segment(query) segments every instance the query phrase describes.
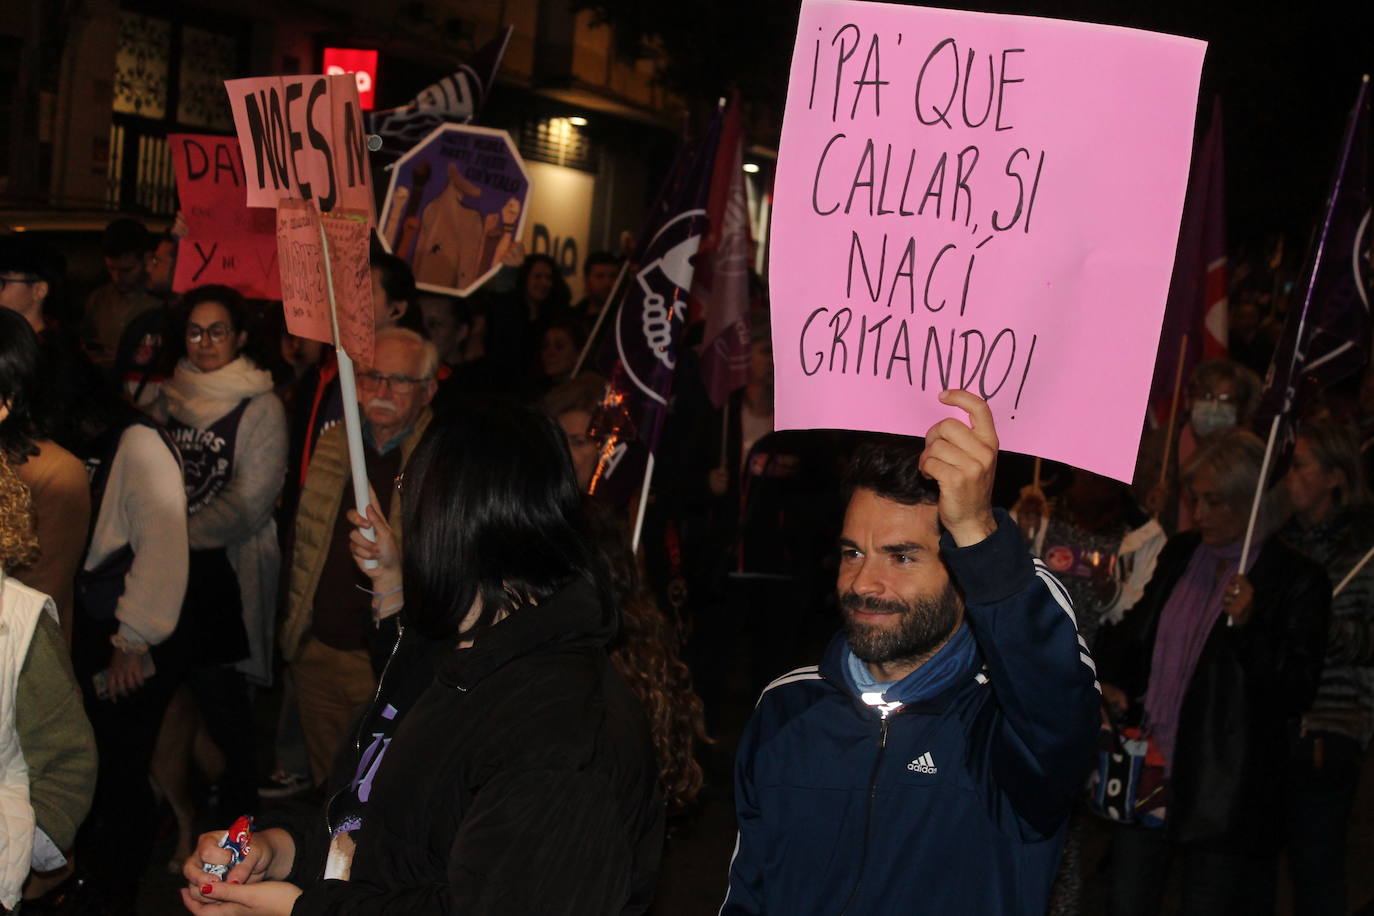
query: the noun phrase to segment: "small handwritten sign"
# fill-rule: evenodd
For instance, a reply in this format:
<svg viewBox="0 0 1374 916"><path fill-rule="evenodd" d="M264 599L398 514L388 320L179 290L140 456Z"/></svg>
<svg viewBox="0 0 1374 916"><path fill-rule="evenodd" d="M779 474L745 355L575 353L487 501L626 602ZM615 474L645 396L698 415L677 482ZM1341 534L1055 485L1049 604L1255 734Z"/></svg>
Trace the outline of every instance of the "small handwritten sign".
<svg viewBox="0 0 1374 916"><path fill-rule="evenodd" d="M340 339L346 352L361 365L371 366L375 336L370 268L368 258L369 233L366 212L338 209L322 216L305 200L282 200L278 206L276 235L281 267L281 291L287 327L292 334L329 343L333 342L325 268L320 232L322 223L328 241L333 283L336 299Z"/></svg>
<svg viewBox="0 0 1374 916"><path fill-rule="evenodd" d="M244 171L238 141L232 137L205 135L172 134L168 137L176 178L180 207L188 232L180 241L172 290L179 293L207 283L231 285L250 298L280 299L280 286L273 216L270 211L247 207Z"/></svg>
<svg viewBox="0 0 1374 916"><path fill-rule="evenodd" d="M339 208L363 211L372 221L373 200L365 134L356 81L352 75L275 76L225 81L246 170L247 204L251 207L275 207L281 199L313 200L322 213Z"/></svg>

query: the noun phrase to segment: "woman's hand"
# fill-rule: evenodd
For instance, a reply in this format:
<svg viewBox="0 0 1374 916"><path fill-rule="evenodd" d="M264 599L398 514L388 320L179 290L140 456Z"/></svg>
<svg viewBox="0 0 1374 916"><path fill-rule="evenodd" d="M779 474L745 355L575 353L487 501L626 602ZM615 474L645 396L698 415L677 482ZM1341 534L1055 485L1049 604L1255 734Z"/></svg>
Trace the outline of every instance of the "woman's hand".
<svg viewBox="0 0 1374 916"><path fill-rule="evenodd" d="M1129 706L1129 699L1121 688L1108 683L1100 683L1104 703L1114 716L1118 717L1124 714Z"/></svg>
<svg viewBox="0 0 1374 916"><path fill-rule="evenodd" d="M188 891L195 900L203 900L203 887L220 883L247 885L287 877L294 861L295 843L285 831L273 828L253 833L245 850L243 861L228 872L224 879L206 872L202 866L207 864L228 866L231 860L231 853L218 845L226 832L222 830L203 833L199 838L195 849L183 864L183 877L188 881Z"/></svg>
<svg viewBox="0 0 1374 916"><path fill-rule="evenodd" d="M125 652L116 648L112 653L106 682L109 699L115 701L131 695L143 686L145 680L143 672L143 660L140 655Z"/></svg>
<svg viewBox="0 0 1374 916"><path fill-rule="evenodd" d="M1153 517L1158 517L1163 511L1168 501L1168 490L1164 485L1156 483L1147 493L1142 504L1144 509Z"/></svg>
<svg viewBox="0 0 1374 916"><path fill-rule="evenodd" d="M1025 539L1029 542L1033 540L1036 531L1048 513L1048 504L1044 493L1040 488L1033 485L1028 485L1021 488L1018 500L1011 510Z"/></svg>
<svg viewBox="0 0 1374 916"><path fill-rule="evenodd" d="M180 891L185 906L191 913L215 916L238 916L245 913L254 916L290 916L296 900L302 893L301 887L282 881L266 881L247 886L224 883L205 884L195 892L186 888Z"/></svg>
<svg viewBox="0 0 1374 916"><path fill-rule="evenodd" d="M1253 588L1248 578L1244 574L1238 573L1231 577L1224 593L1222 601L1224 613L1231 618L1231 623L1235 626L1242 626L1248 622L1252 608L1254 596Z"/></svg>

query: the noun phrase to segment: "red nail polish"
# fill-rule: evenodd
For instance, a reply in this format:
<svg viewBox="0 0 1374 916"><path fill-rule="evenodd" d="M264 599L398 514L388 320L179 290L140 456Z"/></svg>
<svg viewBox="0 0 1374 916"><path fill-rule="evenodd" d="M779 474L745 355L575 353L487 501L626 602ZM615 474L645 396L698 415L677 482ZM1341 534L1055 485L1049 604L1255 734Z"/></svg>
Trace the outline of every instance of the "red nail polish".
<svg viewBox="0 0 1374 916"><path fill-rule="evenodd" d="M241 883L237 880L232 880L227 883L237 885Z"/></svg>
<svg viewBox="0 0 1374 916"><path fill-rule="evenodd" d="M200 891L202 895L207 896L211 895L213 890L213 885L209 884L201 886Z"/></svg>

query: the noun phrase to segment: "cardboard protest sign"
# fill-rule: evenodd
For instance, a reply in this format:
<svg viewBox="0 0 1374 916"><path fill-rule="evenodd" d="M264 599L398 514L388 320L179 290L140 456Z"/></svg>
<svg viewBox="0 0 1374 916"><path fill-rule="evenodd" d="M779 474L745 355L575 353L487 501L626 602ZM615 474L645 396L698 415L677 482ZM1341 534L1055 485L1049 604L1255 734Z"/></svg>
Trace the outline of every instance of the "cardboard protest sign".
<svg viewBox="0 0 1374 916"><path fill-rule="evenodd" d="M380 238L390 251L411 264L418 288L466 297L500 268L503 256L523 231L531 185L525 166L507 132L452 123L437 128L395 164L382 214Z"/></svg>
<svg viewBox="0 0 1374 916"><path fill-rule="evenodd" d="M292 334L332 344L333 340L320 231L322 221L328 243L337 310L340 340L347 354L363 365L371 365L375 332L368 247L370 239L366 214L362 211L335 210L321 216L309 202L301 200L283 200L276 212L276 237L281 267L281 291L287 327Z"/></svg>
<svg viewBox="0 0 1374 916"><path fill-rule="evenodd" d="M168 137L176 178L180 207L189 233L180 242L172 291L183 292L197 286L215 283L231 285L250 298L277 299L281 297L274 222L272 212L246 206L245 177L238 141L232 137L205 135L172 134Z"/></svg>
<svg viewBox="0 0 1374 916"><path fill-rule="evenodd" d="M225 81L246 171L248 207L276 207L281 199L313 199L321 213L341 209L359 210L372 219L373 201L363 116L353 75L276 76Z"/></svg>
<svg viewBox="0 0 1374 916"><path fill-rule="evenodd" d="M956 413L936 400L944 388L965 388L989 400L1003 447L1061 461L1126 481L1132 473L1168 288L1187 176L1204 42L1091 24L840 0L804 0L792 64L774 197L770 279L778 428L846 428L921 435L937 420Z"/></svg>

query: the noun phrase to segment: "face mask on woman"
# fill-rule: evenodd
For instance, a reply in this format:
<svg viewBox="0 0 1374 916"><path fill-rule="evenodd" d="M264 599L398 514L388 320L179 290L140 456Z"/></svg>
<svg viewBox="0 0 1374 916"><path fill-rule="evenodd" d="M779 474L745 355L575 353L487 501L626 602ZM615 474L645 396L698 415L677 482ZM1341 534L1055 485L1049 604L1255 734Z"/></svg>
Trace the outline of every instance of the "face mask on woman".
<svg viewBox="0 0 1374 916"><path fill-rule="evenodd" d="M1194 403L1191 409L1190 421L1195 433L1201 438L1218 431L1236 426L1238 419L1237 405L1211 400L1201 400Z"/></svg>

